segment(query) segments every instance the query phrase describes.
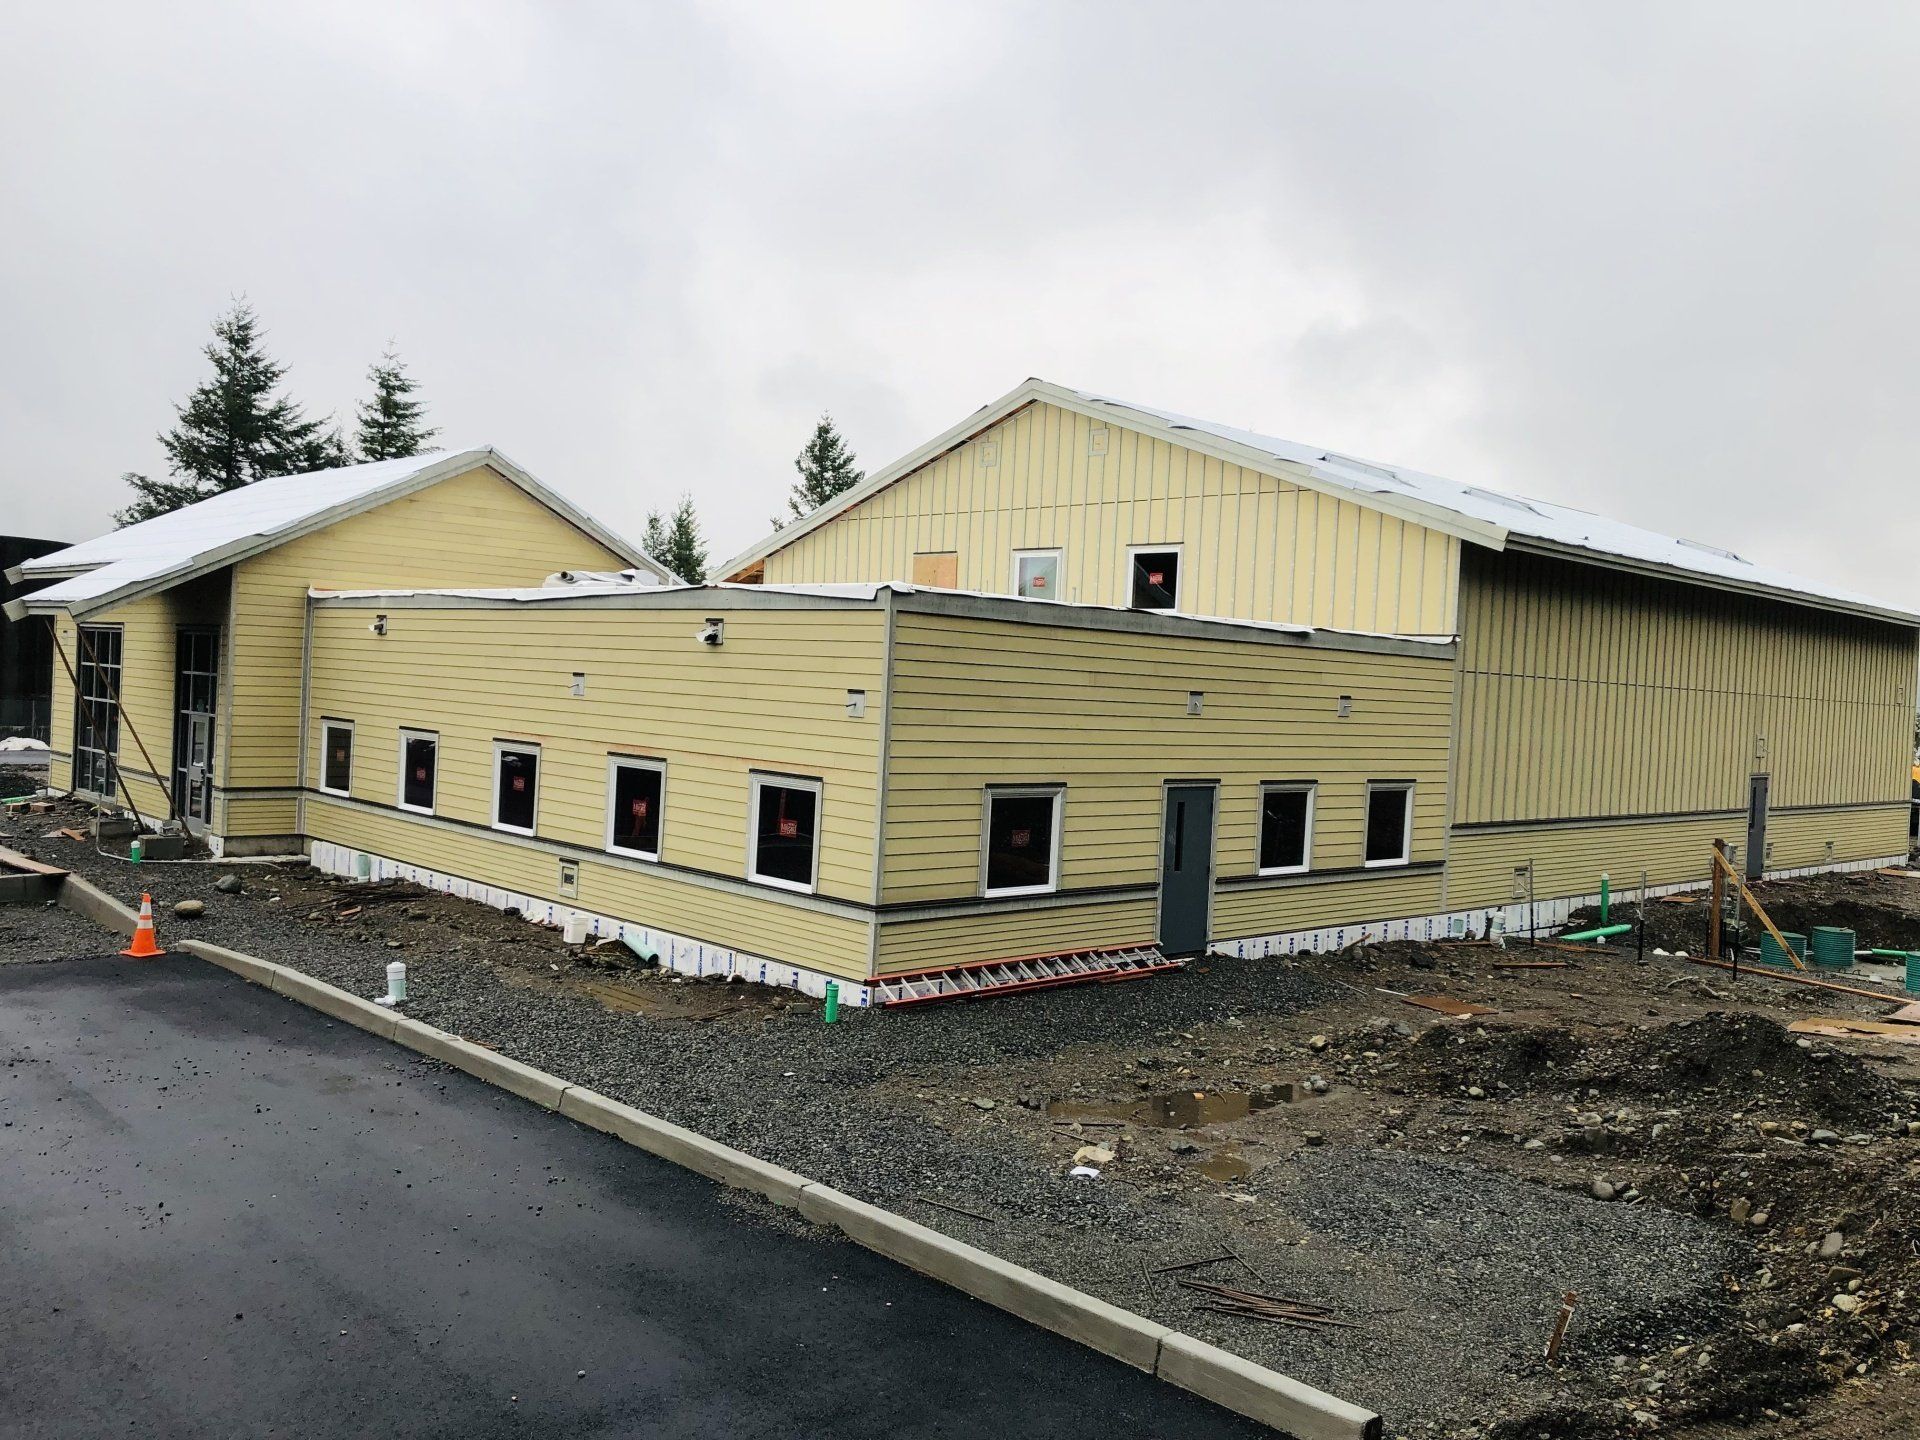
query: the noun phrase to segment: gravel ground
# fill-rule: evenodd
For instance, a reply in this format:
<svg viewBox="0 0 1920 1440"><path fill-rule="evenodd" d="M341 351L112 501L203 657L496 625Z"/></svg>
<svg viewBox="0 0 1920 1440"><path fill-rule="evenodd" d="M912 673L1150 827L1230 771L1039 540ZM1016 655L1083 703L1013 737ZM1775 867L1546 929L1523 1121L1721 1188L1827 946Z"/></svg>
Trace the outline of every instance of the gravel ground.
<svg viewBox="0 0 1920 1440"><path fill-rule="evenodd" d="M1342 991L1285 963L1218 960L1154 981L1034 993L1014 1001L897 1012L849 1012L827 1029L814 1003L758 992L710 1021L616 1012L579 990L573 957L554 935L442 895L381 907L383 929L363 932L313 908L335 888L303 867L146 864L138 869L68 841L38 837L71 817L34 817L0 840L88 874L124 900L152 890L164 941L185 930L370 995L395 955L409 962L409 1013L863 1197L1383 1412L1391 1433L1426 1434L1544 1411L1566 1394L1568 1372L1548 1372L1537 1357L1563 1289L1603 1322L1575 1328L1567 1357L1602 1367L1619 1349L1665 1346L1709 1323L1740 1255L1722 1228L1659 1208L1606 1205L1480 1166L1346 1144L1297 1151L1236 1183L1192 1193L1125 1179L1121 1165L1096 1182L1076 1180L1032 1141L1036 1110L1054 1096L1017 1088L1036 1066L1176 1049L1198 1028L1290 1016L1331 1003ZM1194 1311L1190 1294L1152 1268L1219 1254L1234 1248L1264 1279L1238 1282L1327 1302L1359 1328L1312 1334ZM514 931L512 966L476 952L505 923ZM207 902L204 919L175 921L168 907L181 896ZM244 894L217 894L212 881L229 871L244 877ZM665 995L719 988L650 980ZM929 1205L928 1198L978 1213L980 1220ZM1193 1272L1232 1282L1233 1266Z"/></svg>
<svg viewBox="0 0 1920 1440"><path fill-rule="evenodd" d="M118 950L125 943L80 917L55 905L24 904L0 906L0 964L36 964L92 956Z"/></svg>

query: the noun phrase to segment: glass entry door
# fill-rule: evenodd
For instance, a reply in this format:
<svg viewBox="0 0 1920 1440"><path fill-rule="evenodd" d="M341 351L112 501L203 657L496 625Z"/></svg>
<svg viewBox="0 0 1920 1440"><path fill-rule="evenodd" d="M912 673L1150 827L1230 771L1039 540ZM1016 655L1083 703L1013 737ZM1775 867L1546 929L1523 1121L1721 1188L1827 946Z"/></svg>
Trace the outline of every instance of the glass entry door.
<svg viewBox="0 0 1920 1440"><path fill-rule="evenodd" d="M195 827L204 827L211 819L220 632L217 626L179 629L176 644L176 714L173 785L174 801L180 817Z"/></svg>

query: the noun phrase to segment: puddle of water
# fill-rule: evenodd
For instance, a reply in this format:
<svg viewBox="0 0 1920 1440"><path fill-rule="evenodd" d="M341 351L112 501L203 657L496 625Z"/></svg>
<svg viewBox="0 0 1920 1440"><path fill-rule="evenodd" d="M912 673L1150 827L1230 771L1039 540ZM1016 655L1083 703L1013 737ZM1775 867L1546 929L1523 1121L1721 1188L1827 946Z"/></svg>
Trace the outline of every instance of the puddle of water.
<svg viewBox="0 0 1920 1440"><path fill-rule="evenodd" d="M1228 1149L1214 1153L1196 1162L1193 1168L1209 1178L1219 1182L1228 1182L1244 1178L1250 1174L1252 1165L1241 1155Z"/></svg>
<svg viewBox="0 0 1920 1440"><path fill-rule="evenodd" d="M1089 1102L1058 1100L1048 1103L1047 1112L1051 1117L1075 1120L1111 1120L1155 1128L1179 1128L1203 1126L1240 1119L1255 1111L1271 1107L1276 1100L1262 1092L1214 1092L1179 1090L1141 1097L1133 1101Z"/></svg>

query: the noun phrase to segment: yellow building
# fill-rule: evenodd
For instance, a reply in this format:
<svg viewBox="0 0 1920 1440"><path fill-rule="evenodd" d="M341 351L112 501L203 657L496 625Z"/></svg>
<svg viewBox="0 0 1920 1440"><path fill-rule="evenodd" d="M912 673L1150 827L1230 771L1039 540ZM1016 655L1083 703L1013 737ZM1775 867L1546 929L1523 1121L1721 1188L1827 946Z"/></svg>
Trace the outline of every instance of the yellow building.
<svg viewBox="0 0 1920 1440"><path fill-rule="evenodd" d="M147 822L175 819L229 853L282 853L301 848L297 811L302 662L309 588L393 584L537 584L552 571L633 568L655 582L668 578L658 565L490 448L484 447L266 480L27 562L8 574L53 582L9 606L10 616L48 616L56 636L51 785L125 808Z"/></svg>
<svg viewBox="0 0 1920 1440"><path fill-rule="evenodd" d="M69 577L32 596L77 668L55 703L75 738L55 759L54 785L188 822L228 849L301 847L336 874L398 876L627 942L677 968L821 990L831 978L854 1004L917 997L935 983L1043 984L1098 971L1117 978L1205 949L1260 955L1557 921L1600 889L1698 885L1717 837L1756 875L1882 864L1905 856L1918 617L1705 548L1573 511L1032 381L722 569L735 583L684 587L489 451L301 478L302 519L263 485L42 561ZM251 502L274 521L219 516Z"/></svg>
<svg viewBox="0 0 1920 1440"><path fill-rule="evenodd" d="M1712 839L1726 838L1752 875L1883 863L1904 856L1918 616L1701 546L1573 510L1032 380L831 503L732 560L716 573L743 582L906 581L1077 603L1381 632L1458 636L1437 915L1480 926L1485 911L1531 895L1537 917L1556 918L1595 895L1603 871L1619 885L1680 886L1703 878ZM1268 949L1299 937L1256 930L1250 917L1215 926L1214 943ZM1377 908L1368 918L1388 921L1411 911Z"/></svg>

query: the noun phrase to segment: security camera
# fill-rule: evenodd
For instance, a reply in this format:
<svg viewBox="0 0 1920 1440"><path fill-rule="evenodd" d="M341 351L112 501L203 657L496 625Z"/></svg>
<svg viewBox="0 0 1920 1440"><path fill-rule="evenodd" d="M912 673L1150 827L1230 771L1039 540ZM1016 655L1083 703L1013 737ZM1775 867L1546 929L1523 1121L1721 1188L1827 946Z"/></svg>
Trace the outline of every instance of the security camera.
<svg viewBox="0 0 1920 1440"><path fill-rule="evenodd" d="M700 642L711 647L718 647L723 644L724 634L724 621L719 618L709 618L698 634Z"/></svg>

